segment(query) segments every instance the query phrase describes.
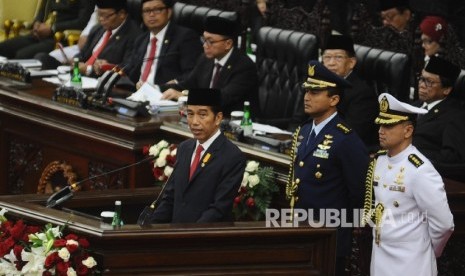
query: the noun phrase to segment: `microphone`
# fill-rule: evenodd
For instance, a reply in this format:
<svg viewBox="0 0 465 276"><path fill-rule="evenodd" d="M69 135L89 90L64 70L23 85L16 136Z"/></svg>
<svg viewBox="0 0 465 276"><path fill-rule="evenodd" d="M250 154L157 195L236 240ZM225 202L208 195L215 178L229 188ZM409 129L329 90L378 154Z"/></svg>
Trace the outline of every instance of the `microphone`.
<svg viewBox="0 0 465 276"><path fill-rule="evenodd" d="M124 71L127 67L129 63L122 65L117 65L111 70L106 71L102 76L98 78L98 82L96 88L95 97L100 96L103 103L106 99L107 95L108 95L112 88L121 77L125 74ZM180 53L176 51L150 58L151 57L142 59L142 62L153 60L161 59L167 57L177 55Z"/></svg>
<svg viewBox="0 0 465 276"><path fill-rule="evenodd" d="M148 225L151 224L151 219L153 214L158 206L159 200L164 191L167 184L170 180L173 175L174 175L176 167L177 167L178 162L177 160L173 167L173 170L171 174L168 178L163 185L161 190L157 197L150 205L145 207L141 213L138 218L137 223L139 226L143 227Z"/></svg>
<svg viewBox="0 0 465 276"><path fill-rule="evenodd" d="M128 165L106 172L93 176L66 186L53 194L47 199L46 204L46 208L52 208L68 200L74 196L74 192L76 192L84 182L97 178L104 176L126 169L143 163L154 159L151 156L136 162Z"/></svg>

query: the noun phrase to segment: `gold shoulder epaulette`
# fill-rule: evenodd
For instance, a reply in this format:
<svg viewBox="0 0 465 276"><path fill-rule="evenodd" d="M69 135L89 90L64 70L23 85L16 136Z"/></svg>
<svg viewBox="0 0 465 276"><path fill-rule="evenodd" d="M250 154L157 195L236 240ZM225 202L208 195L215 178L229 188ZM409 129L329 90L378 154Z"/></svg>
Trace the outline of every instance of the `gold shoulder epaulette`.
<svg viewBox="0 0 465 276"><path fill-rule="evenodd" d="M337 128L341 130L343 133L347 134L351 132L352 130L352 129L345 125L341 123L338 123L337 126Z"/></svg>
<svg viewBox="0 0 465 276"><path fill-rule="evenodd" d="M414 166L418 168L419 167L425 162L419 158L416 154L410 154L408 157L408 159Z"/></svg>

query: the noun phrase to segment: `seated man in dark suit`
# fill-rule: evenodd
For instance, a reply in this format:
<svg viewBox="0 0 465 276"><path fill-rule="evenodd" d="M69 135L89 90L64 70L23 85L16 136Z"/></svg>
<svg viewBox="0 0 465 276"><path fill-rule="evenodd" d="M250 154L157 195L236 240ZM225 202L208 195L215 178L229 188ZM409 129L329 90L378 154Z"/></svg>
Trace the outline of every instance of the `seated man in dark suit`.
<svg viewBox="0 0 465 276"><path fill-rule="evenodd" d="M421 102L417 105L428 109L428 113L418 118L413 139L413 144L427 157L432 161L435 166L442 163L450 163L465 162L465 116L464 111L457 99L449 97L460 71L459 67L439 57L432 56L426 67L424 68L418 81L419 85L419 98Z"/></svg>
<svg viewBox="0 0 465 276"><path fill-rule="evenodd" d="M126 64L129 60L132 52L133 41L142 31L130 17L127 11L126 0L96 0L98 25L91 30L84 45L80 51L76 56L80 61L79 66L81 74L94 77L100 75L106 70L112 69L116 65ZM59 61L55 59L46 53L43 53L36 56L45 65L44 68L56 67L60 65Z"/></svg>
<svg viewBox="0 0 465 276"><path fill-rule="evenodd" d="M91 31L89 35L86 43L77 56L81 61L79 65L81 73L90 76L97 76L116 65L126 64L129 60L132 53L133 41L142 31L127 13L126 0L96 0L98 11L98 17L100 24Z"/></svg>
<svg viewBox="0 0 465 276"><path fill-rule="evenodd" d="M152 216L152 221L156 223L177 223L210 222L232 221L232 215L233 201L241 184L246 164L244 155L239 148L226 138L219 129L223 116L221 109L221 92L216 89L190 89L187 104L187 121L194 138L183 142L179 146L177 152L177 164L167 183L159 205Z"/></svg>
<svg viewBox="0 0 465 276"><path fill-rule="evenodd" d="M344 94L338 106L338 110L347 123L355 130L366 146L378 145L378 136L376 127L374 121L378 113L378 103L375 91L363 80L353 70L357 62L355 55L354 45L352 40L349 36L335 35L331 35L323 52L322 58L324 65L331 71L351 83L352 87L345 89Z"/></svg>
<svg viewBox="0 0 465 276"><path fill-rule="evenodd" d="M237 35L237 27L235 23L229 20L219 17L206 17L205 30L203 36L203 42L204 53L199 59L195 67L187 79L176 84L171 85L172 89L166 90L163 94L163 99L177 99L182 95L181 91L185 89L200 88L207 87L220 89L223 97L224 113L227 117L232 110L242 110L244 101L251 101L252 104L256 104L258 85L258 79L256 66L250 58L244 53L234 47L234 40Z"/></svg>
<svg viewBox="0 0 465 276"><path fill-rule="evenodd" d="M194 67L196 62L202 51L202 49L199 36L191 29L176 25L171 19L173 15L173 0L142 0L142 15L144 23L148 31L141 35L135 40L133 53L130 62L124 70L133 83L137 83L136 88L139 88L145 81L151 84L159 85L162 92L166 89L165 84L169 82L175 83L184 80Z"/></svg>
<svg viewBox="0 0 465 276"><path fill-rule="evenodd" d="M0 56L4 56L8 58L23 59L33 58L38 53L44 52L48 53L55 48L54 32L61 31L68 29L77 29L82 30L86 25L94 9L94 1L88 0L63 0L59 1L53 0L44 0L34 20L32 33L24 36L19 36L15 38L6 40L0 44Z"/></svg>

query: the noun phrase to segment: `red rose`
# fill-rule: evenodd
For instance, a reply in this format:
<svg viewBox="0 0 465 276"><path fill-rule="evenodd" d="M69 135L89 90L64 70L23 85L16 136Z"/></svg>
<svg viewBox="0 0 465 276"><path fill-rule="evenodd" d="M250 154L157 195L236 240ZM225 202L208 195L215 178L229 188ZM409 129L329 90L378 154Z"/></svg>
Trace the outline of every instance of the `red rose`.
<svg viewBox="0 0 465 276"><path fill-rule="evenodd" d="M82 261L77 267L76 271L77 275L88 275L89 271L89 270L86 266L82 264Z"/></svg>
<svg viewBox="0 0 465 276"><path fill-rule="evenodd" d="M61 275L66 276L67 276L67 271L70 266L68 262L58 262L56 265L56 270L57 274L61 276Z"/></svg>
<svg viewBox="0 0 465 276"><path fill-rule="evenodd" d="M167 155L166 158L167 164L172 167L172 165L173 167L176 161L176 157L171 155Z"/></svg>
<svg viewBox="0 0 465 276"><path fill-rule="evenodd" d="M59 240L55 240L53 245L55 246L53 247L65 247L66 245L66 240L62 239L57 239Z"/></svg>
<svg viewBox="0 0 465 276"><path fill-rule="evenodd" d="M239 204L241 202L242 198L241 196L237 196L236 198L235 196L234 202L235 204Z"/></svg>
<svg viewBox="0 0 465 276"><path fill-rule="evenodd" d="M76 241L78 240L78 236L74 234L67 234L69 235L65 236L65 239L68 240L76 240Z"/></svg>
<svg viewBox="0 0 465 276"><path fill-rule="evenodd" d="M53 276L51 272L49 271L44 271L42 274L42 276Z"/></svg>
<svg viewBox="0 0 465 276"><path fill-rule="evenodd" d="M75 252L78 248L78 244L77 243L75 244L67 244L66 247L70 253L71 254Z"/></svg>
<svg viewBox="0 0 465 276"><path fill-rule="evenodd" d="M23 246L19 245L15 245L13 249L14 254L17 259L19 260L23 259L21 257L21 253L24 248Z"/></svg>
<svg viewBox="0 0 465 276"><path fill-rule="evenodd" d="M240 191L238 191L242 194L245 194L247 192L247 188L245 186L241 186Z"/></svg>
<svg viewBox="0 0 465 276"><path fill-rule="evenodd" d="M254 198L250 197L249 197L246 202L246 205L251 208L255 206L255 203Z"/></svg>
<svg viewBox="0 0 465 276"><path fill-rule="evenodd" d="M80 246L83 248L88 248L90 245L87 239L83 238L80 238L78 241Z"/></svg>
<svg viewBox="0 0 465 276"><path fill-rule="evenodd" d="M163 170L161 168L155 167L153 170L154 177L158 180L162 175L163 177Z"/></svg>
<svg viewBox="0 0 465 276"><path fill-rule="evenodd" d="M144 155L148 155L149 153L150 145L146 145L145 147L144 145L142 151Z"/></svg>
<svg viewBox="0 0 465 276"><path fill-rule="evenodd" d="M21 238L26 227L23 222L22 220L18 220L16 224L10 229L10 235L16 239L20 239Z"/></svg>
<svg viewBox="0 0 465 276"><path fill-rule="evenodd" d="M54 252L46 257L44 267L47 269L52 268L59 259L61 259L58 254L58 252Z"/></svg>

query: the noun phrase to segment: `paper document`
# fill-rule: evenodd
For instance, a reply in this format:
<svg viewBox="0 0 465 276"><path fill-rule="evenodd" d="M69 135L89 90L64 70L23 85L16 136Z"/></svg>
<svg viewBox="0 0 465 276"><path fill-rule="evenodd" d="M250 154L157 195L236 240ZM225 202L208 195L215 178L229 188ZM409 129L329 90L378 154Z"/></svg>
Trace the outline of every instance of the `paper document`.
<svg viewBox="0 0 465 276"><path fill-rule="evenodd" d="M144 83L137 91L128 97L126 98L129 100L142 102L149 101L150 105L167 106L177 106L178 104L177 102L169 100L161 100L162 94L161 92L158 85L153 86L147 83Z"/></svg>
<svg viewBox="0 0 465 276"><path fill-rule="evenodd" d="M87 90L95 90L97 85L98 81L97 79L83 76L82 79L82 89ZM71 88L71 84L69 78L66 78L69 80L64 81L63 82L60 74L60 77L57 77L43 78L43 80L57 85L63 85Z"/></svg>
<svg viewBox="0 0 465 276"><path fill-rule="evenodd" d="M278 128L274 126L262 124L254 122L252 124L254 132L255 131L271 134L287 134L292 135L292 132L285 131ZM240 126L241 121L240 120L237 120L233 121L233 124Z"/></svg>

